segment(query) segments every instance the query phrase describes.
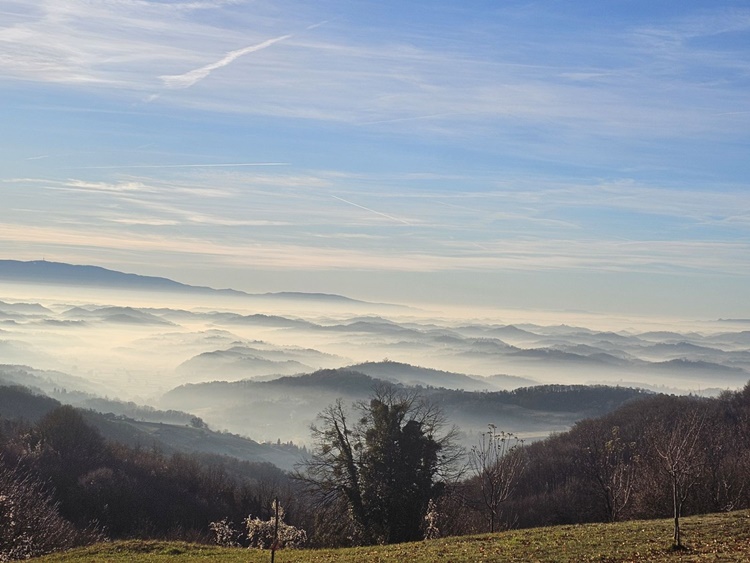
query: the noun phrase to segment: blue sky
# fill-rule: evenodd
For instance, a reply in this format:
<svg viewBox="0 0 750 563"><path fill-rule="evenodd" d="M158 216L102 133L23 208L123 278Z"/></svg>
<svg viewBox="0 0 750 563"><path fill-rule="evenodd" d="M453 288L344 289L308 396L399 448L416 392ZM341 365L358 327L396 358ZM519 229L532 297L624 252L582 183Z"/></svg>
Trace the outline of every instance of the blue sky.
<svg viewBox="0 0 750 563"><path fill-rule="evenodd" d="M714 317L750 317L750 157L750 10L746 2L522 1L475 2L136 0L0 0L0 256L10 259L44 259L91 264L199 284L258 291L291 290L337 292L364 299L437 302L447 304Z"/></svg>

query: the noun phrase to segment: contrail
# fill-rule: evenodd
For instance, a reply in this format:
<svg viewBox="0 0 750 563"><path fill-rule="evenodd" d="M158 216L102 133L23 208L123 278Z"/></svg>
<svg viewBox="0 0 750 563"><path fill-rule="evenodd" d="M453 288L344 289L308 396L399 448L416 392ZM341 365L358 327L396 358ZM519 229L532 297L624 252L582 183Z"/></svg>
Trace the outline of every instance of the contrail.
<svg viewBox="0 0 750 563"><path fill-rule="evenodd" d="M335 199L350 205L389 219L398 222L408 225L412 224L402 219L385 214L364 206L357 204L334 195L330 196Z"/></svg>
<svg viewBox="0 0 750 563"><path fill-rule="evenodd" d="M330 20L325 20L318 23L310 25L305 28L307 30L312 30L322 26L330 22L328 21Z"/></svg>
<svg viewBox="0 0 750 563"><path fill-rule="evenodd" d="M218 61L180 75L164 75L160 77L166 87L176 89L187 88L195 84L206 77L213 71L228 65L241 56L264 49L276 43L292 37L291 33L276 38L270 39L258 44L250 46L227 53L223 58Z"/></svg>
<svg viewBox="0 0 750 563"><path fill-rule="evenodd" d="M227 163L205 164L183 164L161 165L131 165L109 166L74 167L66 167L65 169L89 170L100 169L121 169L125 168L130 169L168 168L183 168L206 167L243 167L266 166L287 166L291 163L279 162L260 162L258 163Z"/></svg>
<svg viewBox="0 0 750 563"><path fill-rule="evenodd" d="M386 119L363 122L356 124L362 126L403 122L422 120L437 119L450 116L456 114L448 113L440 113L438 114L422 115L398 118Z"/></svg>

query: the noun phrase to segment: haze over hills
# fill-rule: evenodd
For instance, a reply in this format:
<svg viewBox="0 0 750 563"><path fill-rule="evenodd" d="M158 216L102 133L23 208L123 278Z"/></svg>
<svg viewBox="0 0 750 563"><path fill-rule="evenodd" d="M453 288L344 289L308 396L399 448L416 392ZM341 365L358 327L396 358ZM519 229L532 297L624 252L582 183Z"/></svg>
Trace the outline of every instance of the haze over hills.
<svg viewBox="0 0 750 563"><path fill-rule="evenodd" d="M114 538L198 538L236 544L241 526L245 542L279 546L283 537L257 537L283 498L290 525L307 528L315 546L354 544L377 546L499 527L654 517L662 508L715 511L750 506L750 192L749 2L536 2L331 2L224 0L0 0L0 124L0 384L28 386L46 404L67 402L34 425L0 419L0 560L33 558L37 536L65 550L106 530ZM251 462L229 459L233 477L181 451L257 456L281 440L316 452L296 483L279 468L252 484ZM526 484L506 474L499 492L518 494L513 500L485 494L500 465L528 474ZM432 424L443 412L464 446L475 446L475 464ZM692 491L683 491L677 468L688 465ZM106 443L86 419L110 437L138 447ZM477 477L455 487L468 464ZM24 416L8 399L0 411Z"/></svg>
<svg viewBox="0 0 750 563"><path fill-rule="evenodd" d="M0 281L13 282L26 282L53 285L65 285L102 288L111 288L144 291L171 292L242 297L250 297L257 299L308 300L316 302L361 303L365 302L334 294L294 292L268 292L260 294L253 294L233 289L216 289L208 287L184 284L167 278L126 273L95 266L70 264L43 260L31 261L0 260Z"/></svg>
<svg viewBox="0 0 750 563"><path fill-rule="evenodd" d="M714 395L725 389L740 389L750 378L750 345L746 323L725 321L678 324L645 323L629 319L619 324L593 325L510 321L498 312L480 317L384 306L326 294L279 293L265 296L190 286L162 278L124 274L102 268L53 263L1 261L0 266L0 362L5 364L0 381L34 387L57 398L63 389L70 400L79 393L187 412L201 417L213 430L226 430L259 440L293 440L299 444L310 438L307 428L326 404L340 397L361 401L377 380L424 389L445 401L466 436L475 435L492 422L527 436L540 437L551 431L564 429L586 413L584 408L565 412L527 410L511 403L496 409L472 397L539 385L598 385ZM312 374L329 373L326 382Z"/></svg>
<svg viewBox="0 0 750 563"><path fill-rule="evenodd" d="M166 409L186 409L235 433L244 428L254 428L264 440L279 438L283 441L304 442L317 415L323 408L342 397L347 404L366 400L375 387L384 381L351 368L323 371L262 381L215 382L183 385L166 393L157 404ZM649 394L642 390L620 387L588 386L544 386L521 388L511 391L469 391L396 383L405 391L417 391L442 409L450 424L456 424L461 429L460 442L469 447L475 444L478 436L491 423L529 439L537 439L568 428L577 420L606 413L627 402ZM416 371L426 373L431 370L419 370L411 366L401 366L405 374ZM364 365L374 371L376 367Z"/></svg>
<svg viewBox="0 0 750 563"><path fill-rule="evenodd" d="M349 366L349 369L360 372L375 378L412 386L424 386L471 391L507 390L523 386L535 385L535 381L530 379L496 374L490 377L474 376L421 367L393 361L382 361L380 362L368 362Z"/></svg>

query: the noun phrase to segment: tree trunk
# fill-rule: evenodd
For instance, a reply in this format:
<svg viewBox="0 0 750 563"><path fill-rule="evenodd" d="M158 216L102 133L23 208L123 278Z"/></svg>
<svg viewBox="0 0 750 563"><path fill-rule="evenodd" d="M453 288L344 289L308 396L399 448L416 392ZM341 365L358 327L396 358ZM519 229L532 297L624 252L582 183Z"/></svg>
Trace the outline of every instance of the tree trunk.
<svg viewBox="0 0 750 563"><path fill-rule="evenodd" d="M677 485L676 480L673 480L673 499L674 521L674 529L673 542L674 546L678 548L682 547L681 540L680 525L679 520L680 514L680 510L678 500L678 496Z"/></svg>

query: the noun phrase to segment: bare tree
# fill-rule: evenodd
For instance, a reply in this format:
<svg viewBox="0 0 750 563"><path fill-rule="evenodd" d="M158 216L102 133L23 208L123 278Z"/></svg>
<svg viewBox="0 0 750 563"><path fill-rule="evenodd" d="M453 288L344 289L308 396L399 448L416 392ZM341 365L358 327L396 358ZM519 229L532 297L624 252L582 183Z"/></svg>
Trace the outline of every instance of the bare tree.
<svg viewBox="0 0 750 563"><path fill-rule="evenodd" d="M729 401L724 400L722 407L726 408L727 424L719 422L722 412L713 412L702 431L706 441L705 466L704 471L705 487L700 491L709 503L708 508L712 511L730 511L743 506L743 501L747 487L747 477L750 473L750 452L746 446L750 441L747 437L742 436L742 421L735 418L738 413L730 411Z"/></svg>
<svg viewBox="0 0 750 563"><path fill-rule="evenodd" d="M494 532L501 504L509 498L515 489L526 465L525 454L522 440L512 433L498 432L495 425L489 424L487 432L482 433L479 444L471 449L469 456L469 466L471 470L478 479L484 506L488 512L490 532Z"/></svg>
<svg viewBox="0 0 750 563"><path fill-rule="evenodd" d="M687 412L677 413L659 430L659 435L655 437L654 448L670 480L672 492L674 523L673 547L679 549L683 547L680 526L680 519L683 506L691 489L697 482L703 470L705 459L701 454L703 446L701 439L701 433L705 420L705 413L696 409Z"/></svg>
<svg viewBox="0 0 750 563"><path fill-rule="evenodd" d="M622 440L620 426L612 426L608 435L602 435L607 431L595 420L587 420L578 424L576 428L579 444L583 451L582 462L584 471L597 485L609 520L613 522L619 520L622 513L632 499L640 457L636 452L636 443Z"/></svg>
<svg viewBox="0 0 750 563"><path fill-rule="evenodd" d="M335 511L341 506L345 506L351 518L345 519L354 527L349 533L356 543L372 543L367 527L360 524L366 521L365 507L362 499L359 468L361 464L362 450L359 437L354 435L354 426L350 420L349 413L342 400L338 399L335 403L326 407L318 416L319 424L311 427L313 442L312 454L304 463L300 471L294 476L303 483L307 492L313 495L316 500L317 510L329 512L332 507ZM339 524L344 519L338 519Z"/></svg>

